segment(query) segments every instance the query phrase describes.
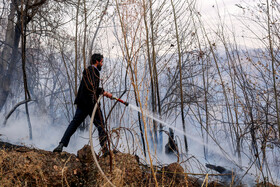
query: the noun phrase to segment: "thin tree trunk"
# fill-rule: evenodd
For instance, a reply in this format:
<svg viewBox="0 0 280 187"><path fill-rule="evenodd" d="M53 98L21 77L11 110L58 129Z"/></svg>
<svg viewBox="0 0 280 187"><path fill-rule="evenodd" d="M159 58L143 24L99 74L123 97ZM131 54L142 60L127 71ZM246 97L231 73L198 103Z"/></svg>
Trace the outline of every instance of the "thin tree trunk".
<svg viewBox="0 0 280 187"><path fill-rule="evenodd" d="M86 46L86 40L87 42L86 38L87 34L86 36L87 30L87 12L86 5L86 1L84 0L84 23L85 21L84 25L85 23L84 30L84 36L83 47L82 52L83 50L83 58L84 68L85 68L87 67L86 62L86 48L85 50Z"/></svg>
<svg viewBox="0 0 280 187"><path fill-rule="evenodd" d="M276 113L278 129L278 137L280 140L280 121L278 101L278 96L276 82L276 77L275 64L275 60L273 46L271 33L270 22L270 14L269 7L270 9L269 1L267 0L267 8L268 26L268 33L269 45L271 56L272 71L273 77L273 83L274 95L275 99Z"/></svg>
<svg viewBox="0 0 280 187"><path fill-rule="evenodd" d="M201 45L200 40L197 34L196 35L197 39L199 48L199 59L201 59L202 67L203 88L204 94L205 115L205 117L206 129L205 127L206 134L206 140L204 140L203 125L201 120L201 131L203 140L206 142L206 145L203 145L204 149L204 156L207 160L208 155L208 151L209 133L209 121L208 96L208 88L209 84L208 79L208 65L209 60L207 58L206 60L206 64L204 64L205 60L204 59L204 54ZM195 24L195 23L191 10L191 16L194 26ZM197 33L197 27L195 27L195 33Z"/></svg>
<svg viewBox="0 0 280 187"><path fill-rule="evenodd" d="M155 46L154 29L154 21L152 9L152 1L150 0L150 10L151 28L151 32L152 40L151 38L152 46L152 51L153 73L154 89L156 93L154 93L155 97L155 99L157 99L155 103L155 113L156 111L156 106L158 106L158 111L159 117L161 114L161 106L159 90L158 83L158 78L157 67ZM160 135L161 133L160 140L160 146L161 146L159 150L161 151L162 145L162 131L163 127L161 123L160 125ZM155 124L156 128L155 130L155 134L156 144L158 144L157 129L157 124Z"/></svg>
<svg viewBox="0 0 280 187"><path fill-rule="evenodd" d="M204 61L202 58L201 62L202 60L203 74L203 80L204 96L205 112L206 122L205 120L206 126L206 146L204 146L204 154L206 159L208 155L208 147L209 135L208 137L209 129L209 119L208 102L208 85L209 87L208 78L209 78L208 75L208 63L205 65L204 66ZM206 74L205 76L205 72L206 70ZM204 68L205 67L205 70Z"/></svg>
<svg viewBox="0 0 280 187"><path fill-rule="evenodd" d="M80 4L80 0L78 0L77 8L76 19L75 35L75 73L74 77L75 75L75 79L74 92L75 96L77 95L78 87L78 79L77 81L78 77L77 79L78 75L78 25L79 21L78 19Z"/></svg>
<svg viewBox="0 0 280 187"><path fill-rule="evenodd" d="M66 63L65 58L65 57L62 46L61 45L59 41L58 43L62 59L62 61L64 65L66 71L67 79L69 86L69 91L71 100L72 102L73 94L73 86L69 71L69 69ZM75 106L71 105L72 113L73 116L74 114L74 107ZM65 99L65 103L67 102Z"/></svg>
<svg viewBox="0 0 280 187"><path fill-rule="evenodd" d="M131 65L130 57L130 53L129 52L127 43L126 34L124 30L124 28L123 21L122 21L119 9L117 0L116 1L116 3L117 7L116 5L117 10L120 20L121 27L124 39L124 43L127 56L127 59L128 67L130 67L132 75L131 78L132 78L132 82L134 82L134 77ZM138 112L138 120L139 124L140 132L143 148L144 155L146 158L146 149L144 136L144 132L142 128L142 126L140 112ZM139 104L137 100L137 94L135 88L134 90L134 94L136 102L136 106L139 107Z"/></svg>
<svg viewBox="0 0 280 187"><path fill-rule="evenodd" d="M181 53L179 37L177 21L175 7L173 1L174 0L171 0L171 3L173 11L175 27L176 32L176 36L178 52L178 63L180 74L180 90L181 108L181 112L182 124L184 132L186 133L186 129L184 115L184 100L183 93L182 76L182 68L181 57L182 59ZM185 147L186 152L188 152L188 146L187 139L186 135L184 135L184 139Z"/></svg>
<svg viewBox="0 0 280 187"><path fill-rule="evenodd" d="M28 6L27 8L28 0L26 4L25 11L23 8L23 0L21 3L21 23L22 45L22 68L24 85L25 95L25 100L30 100L30 94L28 88L26 72L26 33L27 19L26 14L27 16ZM25 102L25 106L27 119L29 131L29 139L32 140L32 127L29 112L28 106L28 102Z"/></svg>
<svg viewBox="0 0 280 187"><path fill-rule="evenodd" d="M91 43L89 50L89 55L91 55L93 50L93 45L96 38L97 34L99 30L104 17L106 14L107 9L109 4L109 0L108 0L103 11L101 13L100 19L97 27L92 40Z"/></svg>
<svg viewBox="0 0 280 187"><path fill-rule="evenodd" d="M236 64L232 64L228 66L231 67L232 65L233 70L233 74L231 73L231 69L230 71L231 75L232 91L234 96L233 97L233 103L235 116L236 130L236 151L238 156L239 164L242 165L241 152L241 137L240 135L241 131L239 123L238 112L238 103L236 90L236 77L237 79L236 72ZM238 52L237 55L239 63L241 63L240 57Z"/></svg>
<svg viewBox="0 0 280 187"><path fill-rule="evenodd" d="M149 30L147 21L147 17L146 15L147 11L146 2L143 0L144 16L144 21L146 33L146 44L147 50L148 62L150 75L151 93L151 100L152 112L154 113L156 112L156 108L155 99L156 98L154 90L154 84L153 73L153 69L151 57L150 48L149 43L150 45L149 34ZM153 125L154 137L157 144L157 125L155 120L153 120ZM152 30L151 32L153 32Z"/></svg>

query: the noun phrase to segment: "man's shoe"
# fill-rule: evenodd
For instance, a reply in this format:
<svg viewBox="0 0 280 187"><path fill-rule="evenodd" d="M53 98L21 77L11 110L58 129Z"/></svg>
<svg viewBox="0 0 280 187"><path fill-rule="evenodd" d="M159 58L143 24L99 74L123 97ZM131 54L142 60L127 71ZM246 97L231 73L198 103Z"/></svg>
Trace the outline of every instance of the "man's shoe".
<svg viewBox="0 0 280 187"><path fill-rule="evenodd" d="M62 152L63 148L63 143L59 143L59 145L52 151L54 152L58 152L58 153Z"/></svg>

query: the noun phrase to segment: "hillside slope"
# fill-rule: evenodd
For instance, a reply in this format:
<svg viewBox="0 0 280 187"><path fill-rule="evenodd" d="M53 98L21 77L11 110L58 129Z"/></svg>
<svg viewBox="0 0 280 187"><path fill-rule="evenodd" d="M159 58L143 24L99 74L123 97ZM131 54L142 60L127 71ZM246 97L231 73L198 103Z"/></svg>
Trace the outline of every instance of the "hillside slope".
<svg viewBox="0 0 280 187"><path fill-rule="evenodd" d="M66 153L67 152L57 153L20 146L16 146L8 143L0 142L0 182L1 186L111 186L103 177L98 170L93 160L89 146L85 145L82 149L78 151L77 155ZM154 178L151 174L151 169L147 166L140 163L138 157L133 155L117 152L119 153L99 157L98 161L103 171L113 184L117 186L156 186ZM159 186L187 186L191 187L196 186L201 186L203 181L197 178L191 177L184 173L184 169L177 163L173 163L167 166L155 168L157 181ZM212 182L207 186L225 186L216 182Z"/></svg>

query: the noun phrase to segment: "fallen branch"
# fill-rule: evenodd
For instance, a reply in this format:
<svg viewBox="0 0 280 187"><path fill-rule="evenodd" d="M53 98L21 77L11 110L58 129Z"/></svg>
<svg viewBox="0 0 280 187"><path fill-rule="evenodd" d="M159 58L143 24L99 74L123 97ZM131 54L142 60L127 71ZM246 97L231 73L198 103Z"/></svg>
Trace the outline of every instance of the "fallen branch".
<svg viewBox="0 0 280 187"><path fill-rule="evenodd" d="M4 122L3 121L3 126L6 126L7 121L14 111L21 105L27 103L31 101L35 101L34 100L28 99L23 101L22 101L16 104L10 111L6 116Z"/></svg>

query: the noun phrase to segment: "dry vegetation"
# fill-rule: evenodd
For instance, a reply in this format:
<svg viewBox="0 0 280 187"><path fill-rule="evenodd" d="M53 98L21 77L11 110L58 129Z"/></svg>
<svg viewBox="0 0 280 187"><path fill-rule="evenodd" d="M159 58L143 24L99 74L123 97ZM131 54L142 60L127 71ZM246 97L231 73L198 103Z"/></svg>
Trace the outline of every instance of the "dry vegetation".
<svg viewBox="0 0 280 187"><path fill-rule="evenodd" d="M110 186L99 173L93 161L89 146L84 146L84 148L78 151L78 156L64 152L60 154L47 151L24 147L25 146L13 146L13 145L1 142L0 159L1 172L0 173L0 180L1 186L84 186ZM140 163L138 157L133 155L121 153L117 153L104 157L100 157L98 161L102 169L114 185L119 186L155 186L152 176L148 167ZM174 163L167 166L157 169L157 178L160 186L200 186L201 182L197 178L189 177L185 174L183 169L178 163Z"/></svg>
<svg viewBox="0 0 280 187"><path fill-rule="evenodd" d="M9 187L10 186L110 186L98 171L92 157L90 147L86 144L76 155L65 152L60 154L47 151L24 147L1 142L0 153L0 167L1 165L0 180L1 186ZM98 157L98 161L102 169L106 175L115 186L155 186L155 182L148 166L140 163L138 156L118 152L110 155ZM208 181L207 176L204 178L191 177L187 174L179 163L173 163L168 165L155 168L157 180L159 186L182 186L195 187L206 186L213 187L228 186L225 184L219 183L216 181ZM266 186L275 186L268 183L264 184L258 184L257 187Z"/></svg>

